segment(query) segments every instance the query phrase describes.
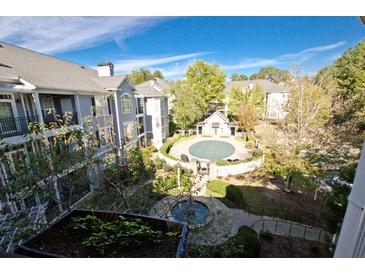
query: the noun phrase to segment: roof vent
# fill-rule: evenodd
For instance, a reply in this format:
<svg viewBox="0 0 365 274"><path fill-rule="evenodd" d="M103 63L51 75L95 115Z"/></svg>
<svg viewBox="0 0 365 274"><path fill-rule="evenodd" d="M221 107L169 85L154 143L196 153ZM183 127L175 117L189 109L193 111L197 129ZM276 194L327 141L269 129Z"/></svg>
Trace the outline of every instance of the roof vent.
<svg viewBox="0 0 365 274"><path fill-rule="evenodd" d="M11 68L10 66L0 63L0 67Z"/></svg>

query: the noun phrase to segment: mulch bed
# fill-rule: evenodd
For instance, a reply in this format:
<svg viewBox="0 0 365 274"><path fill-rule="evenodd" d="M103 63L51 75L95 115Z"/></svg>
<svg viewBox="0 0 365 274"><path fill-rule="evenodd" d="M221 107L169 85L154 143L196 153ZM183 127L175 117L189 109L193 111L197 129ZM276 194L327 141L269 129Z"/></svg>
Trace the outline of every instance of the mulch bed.
<svg viewBox="0 0 365 274"><path fill-rule="evenodd" d="M116 244L107 248L104 254L101 254L97 248L87 246L81 243L88 237L87 233L73 230L66 225L56 226L45 234L42 238L27 244L27 247L35 249L39 251L55 254L66 257L77 258L82 258L89 257L93 258L97 257L116 258L120 258L124 257L129 258L171 258L175 257L179 240L178 236L176 237L166 237L158 241L160 242L150 241L146 241L133 243L127 247L122 247Z"/></svg>
<svg viewBox="0 0 365 274"><path fill-rule="evenodd" d="M330 257L325 247L319 243L299 238L289 237L270 234L266 235L266 237L260 237L261 252L260 256L264 258L326 258Z"/></svg>

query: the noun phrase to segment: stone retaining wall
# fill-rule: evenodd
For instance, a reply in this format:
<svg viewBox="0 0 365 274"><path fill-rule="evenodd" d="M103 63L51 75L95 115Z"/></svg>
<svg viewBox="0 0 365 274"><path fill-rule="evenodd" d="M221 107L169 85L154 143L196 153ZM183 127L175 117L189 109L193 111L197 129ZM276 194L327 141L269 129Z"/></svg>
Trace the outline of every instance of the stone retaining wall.
<svg viewBox="0 0 365 274"><path fill-rule="evenodd" d="M262 165L264 161L264 157L262 157L262 158L248 162L238 164L222 166L217 166L217 173L216 173L218 177L222 177L230 175L236 175L245 173L253 171L262 166Z"/></svg>

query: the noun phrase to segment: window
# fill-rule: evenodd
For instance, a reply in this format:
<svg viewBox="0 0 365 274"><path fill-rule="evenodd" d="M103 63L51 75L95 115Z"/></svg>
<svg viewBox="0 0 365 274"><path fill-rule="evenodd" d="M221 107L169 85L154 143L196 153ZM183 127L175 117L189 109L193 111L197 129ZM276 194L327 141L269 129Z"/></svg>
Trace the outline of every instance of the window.
<svg viewBox="0 0 365 274"><path fill-rule="evenodd" d="M122 109L122 113L128 113L132 112L132 99L130 95L128 94L123 94L122 97L121 101Z"/></svg>
<svg viewBox="0 0 365 274"><path fill-rule="evenodd" d="M95 96L95 108L96 116L105 116L110 114L108 100L107 96L100 95L96 95L98 96Z"/></svg>

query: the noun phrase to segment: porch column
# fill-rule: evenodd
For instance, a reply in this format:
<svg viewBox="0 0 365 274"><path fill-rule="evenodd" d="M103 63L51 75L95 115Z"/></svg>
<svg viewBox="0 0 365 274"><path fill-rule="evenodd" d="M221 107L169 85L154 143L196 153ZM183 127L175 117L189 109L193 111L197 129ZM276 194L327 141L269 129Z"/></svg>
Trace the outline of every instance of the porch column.
<svg viewBox="0 0 365 274"><path fill-rule="evenodd" d="M120 114L118 104L118 99L117 92L115 92L114 95L115 113L114 115L115 115L117 127L115 131L115 144L119 152L122 148L121 143L121 137L122 139L121 133L120 126L121 128L120 119Z"/></svg>
<svg viewBox="0 0 365 274"><path fill-rule="evenodd" d="M82 123L81 110L79 98L79 94L77 94L75 95L75 99L77 114L78 124L82 126L83 126Z"/></svg>
<svg viewBox="0 0 365 274"><path fill-rule="evenodd" d="M40 100L38 92L35 92L33 95L34 104L35 104L36 111L38 118L38 119L40 123L44 123L43 114L41 108Z"/></svg>
<svg viewBox="0 0 365 274"><path fill-rule="evenodd" d="M24 100L23 95L24 94L20 93L20 97L21 101L24 114L25 115L23 116L28 118L28 115Z"/></svg>

